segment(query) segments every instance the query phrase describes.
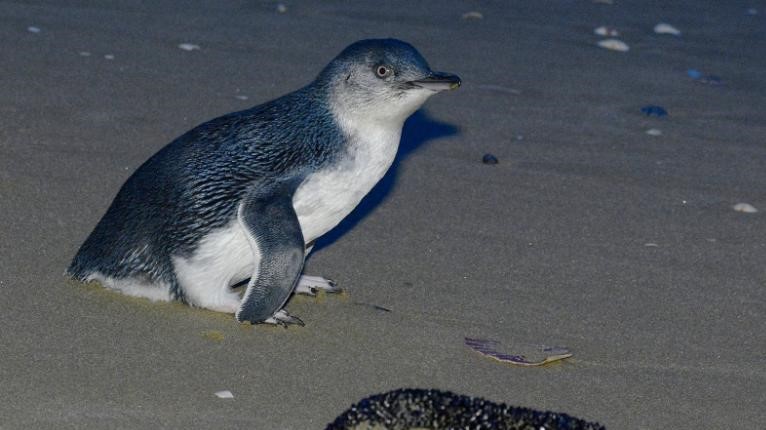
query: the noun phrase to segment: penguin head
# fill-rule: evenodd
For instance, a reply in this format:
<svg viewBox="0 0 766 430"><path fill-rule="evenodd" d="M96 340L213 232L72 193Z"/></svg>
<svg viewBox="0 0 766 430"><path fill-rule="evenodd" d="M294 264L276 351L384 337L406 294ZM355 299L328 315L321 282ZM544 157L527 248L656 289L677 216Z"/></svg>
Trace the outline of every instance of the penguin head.
<svg viewBox="0 0 766 430"><path fill-rule="evenodd" d="M394 39L372 39L358 41L344 49L320 74L317 81L330 88L333 107L342 111L348 116L362 117L366 120L402 123L410 115L420 107L430 96L442 91L454 89L460 86L462 80L456 75L431 70L427 62L415 48L406 42Z"/></svg>

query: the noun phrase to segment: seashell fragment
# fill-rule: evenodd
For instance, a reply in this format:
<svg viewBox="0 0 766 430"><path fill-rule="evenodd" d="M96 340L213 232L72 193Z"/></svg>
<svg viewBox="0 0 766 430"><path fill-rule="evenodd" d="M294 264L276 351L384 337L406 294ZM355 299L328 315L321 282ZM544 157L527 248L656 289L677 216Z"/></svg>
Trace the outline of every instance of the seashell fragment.
<svg viewBox="0 0 766 430"><path fill-rule="evenodd" d="M200 46L195 44L187 43L182 43L178 45L178 48L187 51L199 50Z"/></svg>
<svg viewBox="0 0 766 430"><path fill-rule="evenodd" d="M625 52L629 51L629 46L625 43L617 39L606 39L598 42L597 45L603 48L616 51Z"/></svg>
<svg viewBox="0 0 766 430"><path fill-rule="evenodd" d="M570 357L573 355L567 348L559 347L551 347L543 348L538 351L533 351L529 356L523 355L510 354L498 351L500 343L496 341L488 339L474 339L465 337L464 340L465 345L477 352L483 355L504 363L508 363L521 366L539 366Z"/></svg>
<svg viewBox="0 0 766 430"><path fill-rule="evenodd" d="M757 213L758 211L755 207L747 203L739 203L737 204L736 204L732 207L735 211L745 213Z"/></svg>
<svg viewBox="0 0 766 430"><path fill-rule="evenodd" d="M658 129L654 128L653 128L646 130L646 134L650 135L651 136L658 136L662 135L662 131Z"/></svg>
<svg viewBox="0 0 766 430"><path fill-rule="evenodd" d="M601 26L594 29L594 34L607 37L614 37L619 36L619 32L615 28L606 26Z"/></svg>
<svg viewBox="0 0 766 430"><path fill-rule="evenodd" d="M676 36L680 36L682 32L670 24L664 23L658 23L654 28L654 32L658 34L670 34Z"/></svg>
<svg viewBox="0 0 766 430"><path fill-rule="evenodd" d="M231 391L227 390L223 390L214 393L218 398L227 399L234 398L233 394Z"/></svg>
<svg viewBox="0 0 766 430"><path fill-rule="evenodd" d="M483 14L477 11L470 11L468 12L467 12L462 15L462 19L467 20L478 20L483 19Z"/></svg>

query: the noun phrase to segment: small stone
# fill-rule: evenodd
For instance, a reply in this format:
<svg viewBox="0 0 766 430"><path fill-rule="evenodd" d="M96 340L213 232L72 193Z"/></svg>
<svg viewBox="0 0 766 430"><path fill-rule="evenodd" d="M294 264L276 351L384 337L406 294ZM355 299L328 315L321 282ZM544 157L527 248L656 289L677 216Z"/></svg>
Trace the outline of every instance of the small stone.
<svg viewBox="0 0 766 430"><path fill-rule="evenodd" d="M41 31L41 29L37 27L33 26L29 26L27 29L29 32L34 33L40 33Z"/></svg>
<svg viewBox="0 0 766 430"><path fill-rule="evenodd" d="M249 97L245 95L235 95L235 98L241 100L247 100Z"/></svg>
<svg viewBox="0 0 766 430"><path fill-rule="evenodd" d="M462 15L462 19L467 20L479 20L483 19L483 14L477 11L470 11L468 12L467 12Z"/></svg>
<svg viewBox="0 0 766 430"><path fill-rule="evenodd" d="M286 13L288 9L286 5L282 3L278 3L276 6L276 11L281 14L282 14Z"/></svg>
<svg viewBox="0 0 766 430"><path fill-rule="evenodd" d="M226 399L230 399L235 397L234 396L232 392L228 390L224 390L213 393L219 398Z"/></svg>
<svg viewBox="0 0 766 430"><path fill-rule="evenodd" d="M648 116L663 117L668 115L668 113L663 107L655 105L648 105L641 108L641 112Z"/></svg>
<svg viewBox="0 0 766 430"><path fill-rule="evenodd" d="M737 204L736 204L732 207L735 211L745 213L757 213L758 211L755 207L747 203L739 203Z"/></svg>
<svg viewBox="0 0 766 430"><path fill-rule="evenodd" d="M658 247L660 246L656 243L645 243L644 246L647 247Z"/></svg>
<svg viewBox="0 0 766 430"><path fill-rule="evenodd" d="M629 47L626 43L621 41L617 39L606 39L598 42L597 45L600 47L614 51L625 52L629 51Z"/></svg>
<svg viewBox="0 0 766 430"><path fill-rule="evenodd" d="M91 56L91 53L87 51L80 51L79 54L80 56L87 57Z"/></svg>
<svg viewBox="0 0 766 430"><path fill-rule="evenodd" d="M658 136L662 135L662 131L658 129L654 128L652 128L647 130L646 129L646 134L652 136Z"/></svg>
<svg viewBox="0 0 766 430"><path fill-rule="evenodd" d="M670 24L664 23L658 23L654 28L654 32L658 34L668 34L676 36L680 36L682 32Z"/></svg>
<svg viewBox="0 0 766 430"><path fill-rule="evenodd" d="M182 43L178 45L178 48L187 51L199 50L200 46L195 44L187 43Z"/></svg>
<svg viewBox="0 0 766 430"><path fill-rule="evenodd" d="M488 153L483 156L482 161L484 164L493 165L498 164L499 160L493 155L489 153Z"/></svg>
<svg viewBox="0 0 766 430"><path fill-rule="evenodd" d="M106 60L114 60L115 58L116 57L112 54L108 54L104 55L104 57Z"/></svg>

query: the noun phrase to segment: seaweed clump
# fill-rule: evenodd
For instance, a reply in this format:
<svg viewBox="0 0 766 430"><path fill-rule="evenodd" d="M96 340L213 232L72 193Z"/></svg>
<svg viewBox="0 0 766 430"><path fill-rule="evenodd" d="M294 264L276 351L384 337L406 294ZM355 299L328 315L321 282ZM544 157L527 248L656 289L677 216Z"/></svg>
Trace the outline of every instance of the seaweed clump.
<svg viewBox="0 0 766 430"><path fill-rule="evenodd" d="M451 429L472 430L606 430L602 425L586 421L561 413L510 406L486 400L439 390L425 389L399 389L365 398L349 408L333 422L327 426L325 430L412 430L416 429L445 430Z"/></svg>

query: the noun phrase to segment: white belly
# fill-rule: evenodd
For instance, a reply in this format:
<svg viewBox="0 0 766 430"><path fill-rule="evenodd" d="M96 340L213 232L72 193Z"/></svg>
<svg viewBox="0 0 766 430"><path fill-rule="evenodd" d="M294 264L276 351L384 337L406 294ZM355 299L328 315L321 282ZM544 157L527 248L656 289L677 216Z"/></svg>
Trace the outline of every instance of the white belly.
<svg viewBox="0 0 766 430"><path fill-rule="evenodd" d="M293 198L293 204L297 214L305 242L309 243L332 229L356 207L361 200L384 175L394 160L398 147L401 131L401 126L387 129L378 129L377 132L369 133L363 138L352 139L349 152L344 160L332 168L320 171L307 178L298 188Z"/></svg>

